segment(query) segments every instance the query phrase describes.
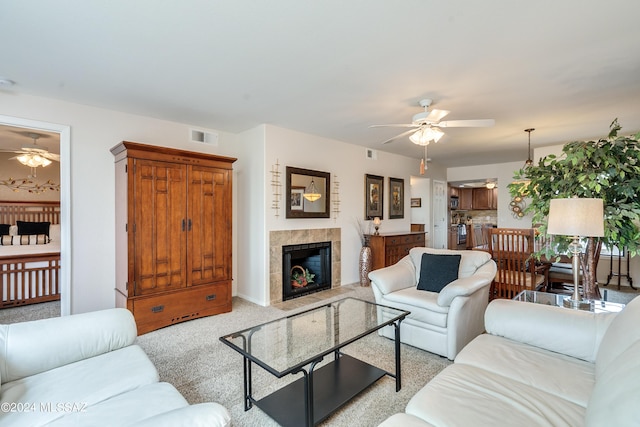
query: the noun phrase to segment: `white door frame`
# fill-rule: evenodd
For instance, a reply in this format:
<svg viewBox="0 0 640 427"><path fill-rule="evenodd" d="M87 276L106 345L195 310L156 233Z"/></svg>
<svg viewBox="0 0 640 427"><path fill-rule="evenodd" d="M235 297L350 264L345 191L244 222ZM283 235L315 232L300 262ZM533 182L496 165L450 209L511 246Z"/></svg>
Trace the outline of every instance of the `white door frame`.
<svg viewBox="0 0 640 427"><path fill-rule="evenodd" d="M71 290L71 217L70 210L71 206L70 175L71 164L70 159L70 126L45 122L0 115L0 125L5 125L59 133L60 137L60 206L61 242L60 254L61 258L60 263L60 278L59 287L61 296L60 308L62 317L70 314Z"/></svg>

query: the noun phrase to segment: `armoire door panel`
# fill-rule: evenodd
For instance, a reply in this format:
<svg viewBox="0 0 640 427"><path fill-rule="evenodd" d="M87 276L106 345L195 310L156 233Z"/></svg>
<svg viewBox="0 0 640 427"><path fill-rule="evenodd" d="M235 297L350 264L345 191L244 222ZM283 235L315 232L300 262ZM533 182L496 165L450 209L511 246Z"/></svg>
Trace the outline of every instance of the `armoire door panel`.
<svg viewBox="0 0 640 427"><path fill-rule="evenodd" d="M166 162L138 160L134 163L135 225L135 260L137 277L135 277L135 295L143 295L160 291L176 289L186 286L186 275L183 268L186 257L186 233L181 226L186 217L186 167Z"/></svg>
<svg viewBox="0 0 640 427"><path fill-rule="evenodd" d="M213 220L216 216L224 218L230 209L231 199L228 170L194 166L188 166L188 193L189 197L188 214L192 227L188 234L188 271L190 276L187 280L190 285L196 285L230 279L230 249L227 243L231 241L231 227L216 227L217 223L224 222Z"/></svg>

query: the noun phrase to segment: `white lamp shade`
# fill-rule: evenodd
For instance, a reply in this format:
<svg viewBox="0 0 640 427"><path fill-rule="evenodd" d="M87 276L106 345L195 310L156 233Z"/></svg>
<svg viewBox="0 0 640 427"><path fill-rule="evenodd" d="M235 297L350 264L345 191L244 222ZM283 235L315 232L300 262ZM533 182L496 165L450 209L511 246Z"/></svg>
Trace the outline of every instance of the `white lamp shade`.
<svg viewBox="0 0 640 427"><path fill-rule="evenodd" d="M548 220L547 233L553 235L577 236L582 237L599 237L604 236L604 212L602 199L588 198L567 198L563 199L552 199L550 202L550 207Z"/></svg>

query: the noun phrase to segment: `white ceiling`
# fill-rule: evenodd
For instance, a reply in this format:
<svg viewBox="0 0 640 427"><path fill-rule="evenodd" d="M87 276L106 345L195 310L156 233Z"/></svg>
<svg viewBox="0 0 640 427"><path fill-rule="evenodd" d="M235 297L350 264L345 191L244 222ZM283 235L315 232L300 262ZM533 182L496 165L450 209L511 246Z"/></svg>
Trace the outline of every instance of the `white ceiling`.
<svg viewBox="0 0 640 427"><path fill-rule="evenodd" d="M625 133L640 132L640 2L634 0L585 1L581 0L457 0L315 0L193 0L171 1L149 0L96 2L80 0L48 1L0 1L0 76L15 81L15 86L0 88L0 99L16 92L60 99L236 133L265 123L419 158L423 151L405 138L383 146L379 143L404 129L368 128L371 124L406 123L421 110L418 103L421 98L434 98L434 107L451 111L446 120L495 118L494 128L446 129L446 136L436 145L429 145L429 157L449 167L523 160L527 158L527 127L537 128L530 138L533 147L606 136L610 122L617 116Z"/></svg>

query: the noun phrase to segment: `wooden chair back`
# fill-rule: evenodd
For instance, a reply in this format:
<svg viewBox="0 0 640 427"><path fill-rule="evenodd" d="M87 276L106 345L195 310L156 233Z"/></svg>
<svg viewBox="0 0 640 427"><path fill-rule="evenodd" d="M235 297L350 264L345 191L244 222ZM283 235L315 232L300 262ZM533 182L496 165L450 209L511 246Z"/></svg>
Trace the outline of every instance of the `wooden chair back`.
<svg viewBox="0 0 640 427"><path fill-rule="evenodd" d="M538 275L534 255L535 231L532 227L528 229L510 228L490 228L488 243L490 252L497 265L497 273L491 288L490 298L506 298L511 299L524 290L534 290L543 284L545 279L544 275Z"/></svg>

